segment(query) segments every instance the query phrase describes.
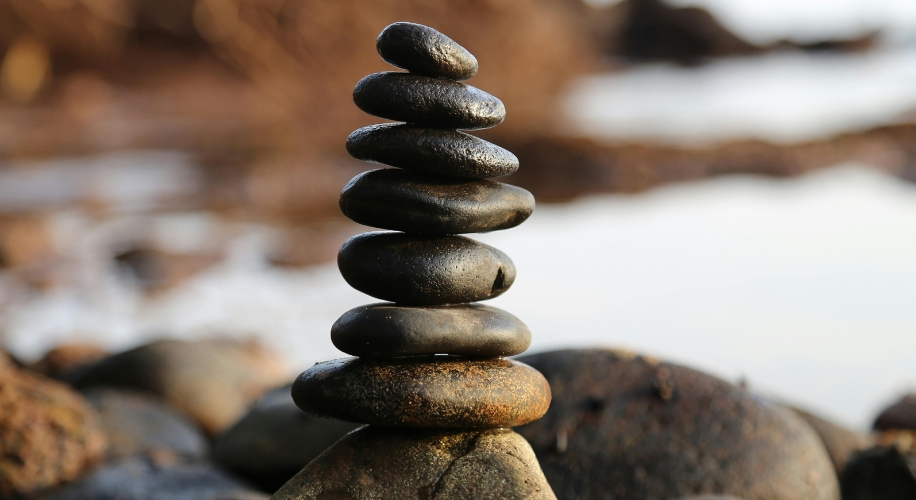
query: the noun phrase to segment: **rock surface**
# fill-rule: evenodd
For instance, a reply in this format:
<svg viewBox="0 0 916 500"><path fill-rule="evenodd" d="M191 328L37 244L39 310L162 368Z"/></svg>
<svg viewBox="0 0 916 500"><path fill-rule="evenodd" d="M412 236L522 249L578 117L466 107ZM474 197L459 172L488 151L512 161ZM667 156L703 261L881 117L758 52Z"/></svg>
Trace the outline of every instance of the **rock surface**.
<svg viewBox="0 0 916 500"><path fill-rule="evenodd" d="M437 30L418 24L406 22L397 22L386 27L378 37L376 46L379 54L386 62L415 74L455 80L463 80L471 78L477 73L478 65L476 58L460 45Z"/></svg>
<svg viewBox="0 0 916 500"><path fill-rule="evenodd" d="M105 436L99 424L97 415L81 396L62 384L8 365L0 366L0 499L27 497L63 482L73 480L89 466L103 458L105 450Z"/></svg>
<svg viewBox="0 0 916 500"><path fill-rule="evenodd" d="M850 459L840 478L843 500L910 500L916 498L916 456L905 457L894 447L875 447L868 450L857 453Z"/></svg>
<svg viewBox="0 0 916 500"><path fill-rule="evenodd" d="M39 360L28 365L29 369L46 376L58 379L65 379L71 376L78 370L91 365L108 356L107 352L100 347L92 344L64 344L50 350Z"/></svg>
<svg viewBox="0 0 916 500"><path fill-rule="evenodd" d="M355 104L365 112L382 118L410 123L426 127L469 130L491 128L505 120L506 110L501 100L477 88L450 80L433 78L405 73L383 72L367 76L357 83L353 95Z"/></svg>
<svg viewBox="0 0 916 500"><path fill-rule="evenodd" d="M147 455L160 456L170 454L185 460L200 460L208 456L209 444L206 437L195 423L166 405L161 400L148 394L114 389L95 388L87 391L85 396L99 414L99 419L109 441L107 456L110 460L137 455Z"/></svg>
<svg viewBox="0 0 916 500"><path fill-rule="evenodd" d="M886 409L879 415L874 423L873 428L878 431L897 430L916 430L916 394L908 394L900 400Z"/></svg>
<svg viewBox="0 0 916 500"><path fill-rule="evenodd" d="M212 453L214 462L256 484L266 491L275 491L321 453L345 435L358 427L358 424L310 416L300 410L292 400L289 385L271 392L256 403L248 414L230 428L215 438Z"/></svg>
<svg viewBox="0 0 916 500"><path fill-rule="evenodd" d="M556 498L547 484L528 443L518 435L508 430L470 431L419 430L407 431L367 427L351 433L312 462L274 495L273 500L341 499L458 500L547 500Z"/></svg>
<svg viewBox="0 0 916 500"><path fill-rule="evenodd" d="M364 127L355 131L348 137L346 145L348 153L356 159L380 163L421 173L476 178L489 178L510 175L519 168L518 158L507 150L496 145L460 131L419 127L407 124L393 124L387 123Z"/></svg>
<svg viewBox="0 0 916 500"><path fill-rule="evenodd" d="M500 309L479 305L441 306L437 307L403 307L388 303L381 303L362 306L352 309L340 317L331 328L331 338L336 347L347 354L364 357L387 357L417 355L448 354L481 357L499 357L519 354L527 349L531 341L531 332L518 318Z"/></svg>
<svg viewBox="0 0 916 500"><path fill-rule="evenodd" d="M261 500L267 497L210 465L203 464L181 465L172 465L156 463L140 458L132 458L110 464L90 474L73 484L42 498L42 500Z"/></svg>
<svg viewBox="0 0 916 500"><path fill-rule="evenodd" d="M368 226L411 233L446 234L478 233L512 228L524 222L534 210L535 201L531 193L519 187L487 180L468 180L414 173L399 169L381 169L365 172L353 178L343 189L340 200L341 211L353 221Z"/></svg>
<svg viewBox="0 0 916 500"><path fill-rule="evenodd" d="M479 301L499 296L511 286L516 276L514 264L504 253L492 247L461 236L428 236L389 232L371 232L354 236L343 245L338 256L338 266L344 279L354 288L379 299L411 305L439 305Z"/></svg>
<svg viewBox="0 0 916 500"><path fill-rule="evenodd" d="M816 432L825 446L838 475L843 471L847 462L854 453L869 448L873 443L869 437L836 424L830 421L801 409L789 408L806 421Z"/></svg>
<svg viewBox="0 0 916 500"><path fill-rule="evenodd" d="M611 491L616 499L674 498L686 494L726 494L753 500L838 500L839 492L836 476L828 456L816 434L804 421L782 408L751 396L744 390L698 371L623 352L597 349L549 352L518 358L544 373L554 393L553 403L544 418L517 430L531 442L546 476L560 499L607 498Z"/></svg>
<svg viewBox="0 0 916 500"><path fill-rule="evenodd" d="M287 369L277 357L254 345L222 340L198 341L160 340L107 358L83 371L73 382L77 387L84 388L99 386L121 387L147 391L160 396L171 405L194 418L208 434L215 434L231 425L247 411L249 405L265 392L288 381Z"/></svg>
<svg viewBox="0 0 916 500"><path fill-rule="evenodd" d="M474 360L442 356L370 360L359 358L349 358L318 363L301 374L293 384L292 395L297 405L304 411L321 416L371 424L407 427L445 428L493 428L517 426L538 419L547 411L551 397L550 387L539 372L524 364L504 359Z"/></svg>

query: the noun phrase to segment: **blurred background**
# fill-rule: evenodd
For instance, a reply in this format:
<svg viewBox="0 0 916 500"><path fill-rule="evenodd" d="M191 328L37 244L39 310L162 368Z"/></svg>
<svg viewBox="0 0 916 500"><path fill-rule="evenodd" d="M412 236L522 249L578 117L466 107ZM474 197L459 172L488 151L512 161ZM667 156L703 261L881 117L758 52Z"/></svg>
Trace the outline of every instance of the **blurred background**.
<svg viewBox="0 0 916 500"><path fill-rule="evenodd" d="M523 319L535 333L531 352L570 346L621 346L692 366L866 430L877 411L916 386L916 3L909 0L397 0L0 0L0 338L5 349L28 363L60 344L94 344L113 352L157 338L255 338L284 356L294 372L341 354L330 344L329 327L345 310L374 300L346 286L333 261L343 240L367 229L345 220L337 209L337 196L348 179L372 166L349 159L343 145L350 131L382 120L361 113L350 100L354 84L368 73L390 69L374 51L375 36L392 21L416 21L444 32L477 55L481 72L469 83L503 99L509 114L503 125L479 134L519 155L521 171L505 180L531 190L540 202L534 217L516 230L479 236L512 256L520 272L513 290L491 302Z"/></svg>

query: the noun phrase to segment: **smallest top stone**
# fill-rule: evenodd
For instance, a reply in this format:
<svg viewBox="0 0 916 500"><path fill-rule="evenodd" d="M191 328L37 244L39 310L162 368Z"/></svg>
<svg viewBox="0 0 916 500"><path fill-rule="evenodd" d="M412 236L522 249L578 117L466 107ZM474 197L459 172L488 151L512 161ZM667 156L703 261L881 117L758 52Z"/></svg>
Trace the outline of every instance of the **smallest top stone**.
<svg viewBox="0 0 916 500"><path fill-rule="evenodd" d="M377 40L377 50L381 57L390 64L418 75L455 80L466 80L477 74L478 66L476 58L464 48L445 35L429 27L413 23L399 22L390 25L383 30Z"/></svg>

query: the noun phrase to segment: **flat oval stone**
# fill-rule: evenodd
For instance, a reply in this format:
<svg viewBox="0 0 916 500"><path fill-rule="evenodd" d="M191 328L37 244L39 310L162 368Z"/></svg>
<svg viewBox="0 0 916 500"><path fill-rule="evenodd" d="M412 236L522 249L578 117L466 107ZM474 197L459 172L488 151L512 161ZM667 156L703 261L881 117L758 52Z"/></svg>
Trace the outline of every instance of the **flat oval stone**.
<svg viewBox="0 0 916 500"><path fill-rule="evenodd" d="M387 62L395 66L420 75L457 80L464 80L472 77L478 72L478 62L471 53L448 37L436 30L422 25L406 22L399 22L390 25L383 30L377 40L377 49L380 56Z"/></svg>
<svg viewBox="0 0 916 500"><path fill-rule="evenodd" d="M507 150L471 135L453 130L424 128L406 124L379 124L358 129L347 138L346 148L350 155L357 159L384 164L422 173L478 178L487 178L505 176L514 173L519 167L518 158Z"/></svg>
<svg viewBox="0 0 916 500"><path fill-rule="evenodd" d="M450 354L490 358L515 355L524 352L531 343L531 332L517 317L499 309L481 305L440 306L434 307L404 307L388 303L361 306L348 311L336 321L331 330L331 337L335 347L348 354L364 357L387 357L417 355Z"/></svg>
<svg viewBox="0 0 916 500"><path fill-rule="evenodd" d="M504 120L506 112L503 103L495 97L477 88L454 81L398 72L383 72L369 75L356 84L353 95L355 104L365 112L383 118L429 127L451 129L482 129L496 126Z"/></svg>
<svg viewBox="0 0 916 500"><path fill-rule="evenodd" d="M352 237L342 246L338 255L338 266L343 277L353 288L382 300L413 305L441 305L481 301L499 296L511 286L516 276L514 264L504 253L492 247L461 236L429 236L390 232L369 232Z"/></svg>
<svg viewBox="0 0 916 500"><path fill-rule="evenodd" d="M519 187L482 179L472 180L413 173L399 169L380 169L362 173L351 180L342 191L339 204L342 212L353 221L372 227L416 233L437 234L453 234L486 232L514 227L525 221L534 210L535 200L531 193Z"/></svg>
<svg viewBox="0 0 916 500"><path fill-rule="evenodd" d="M551 398L550 386L540 373L527 365L507 359L471 360L441 356L382 359L347 358L318 363L298 376L292 387L293 398L298 407L308 413L342 420L388 426L430 428L459 428L476 429L512 427L537 420L547 411Z"/></svg>

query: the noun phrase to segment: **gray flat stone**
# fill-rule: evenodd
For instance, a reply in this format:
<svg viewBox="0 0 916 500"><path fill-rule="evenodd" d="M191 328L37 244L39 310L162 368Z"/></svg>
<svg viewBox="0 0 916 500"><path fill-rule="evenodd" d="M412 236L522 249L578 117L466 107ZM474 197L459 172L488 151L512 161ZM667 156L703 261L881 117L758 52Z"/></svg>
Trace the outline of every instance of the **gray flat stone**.
<svg viewBox="0 0 916 500"><path fill-rule="evenodd" d="M397 72L383 72L369 75L356 84L353 95L355 104L365 112L379 117L429 127L451 129L482 129L496 126L504 120L506 112L503 103L495 97L477 88L453 81Z"/></svg>
<svg viewBox="0 0 916 500"><path fill-rule="evenodd" d="M508 150L463 132L453 130L426 128L400 123L387 123L363 127L353 132L347 139L346 148L350 155L357 159L389 165L421 173L477 178L487 178L505 176L514 173L519 167L518 158Z"/></svg>
<svg viewBox="0 0 916 500"><path fill-rule="evenodd" d="M511 228L523 223L534 211L535 201L533 195L525 189L510 185L482 179L472 180L419 174L399 169L380 169L365 172L353 178L343 189L340 199L340 210L351 220L367 226L413 233L440 234L478 233Z"/></svg>
<svg viewBox="0 0 916 500"><path fill-rule="evenodd" d="M507 430L472 431L406 430L366 427L346 436L307 466L273 496L273 500L303 500L336 499L367 500L372 499L425 500L556 500L527 442L519 435Z"/></svg>
<svg viewBox="0 0 916 500"><path fill-rule="evenodd" d="M442 356L392 358L384 360L348 358L318 363L299 375L292 388L292 396L297 406L307 413L354 422L388 426L426 428L458 428L471 429L512 427L537 420L547 411L551 398L550 387L539 372L519 362L502 359L476 360Z"/></svg>
<svg viewBox="0 0 916 500"><path fill-rule="evenodd" d="M388 303L360 306L345 313L331 328L331 337L335 346L347 354L364 357L389 357L415 355L450 354L489 358L515 355L524 352L531 343L531 332L517 317L499 309L481 305L442 306L434 307L403 307Z"/></svg>
<svg viewBox="0 0 916 500"><path fill-rule="evenodd" d="M492 247L461 236L429 236L390 232L371 232L354 236L343 245L338 255L338 266L343 277L352 287L369 295L383 300L412 305L440 305L473 302L498 297L512 285L516 275L514 264L504 253Z"/></svg>
<svg viewBox="0 0 916 500"><path fill-rule="evenodd" d="M477 73L478 65L476 58L463 47L437 30L418 24L406 22L399 22L390 25L383 30L377 40L377 51L385 61L395 66L420 75L458 80L464 80L472 77Z"/></svg>

